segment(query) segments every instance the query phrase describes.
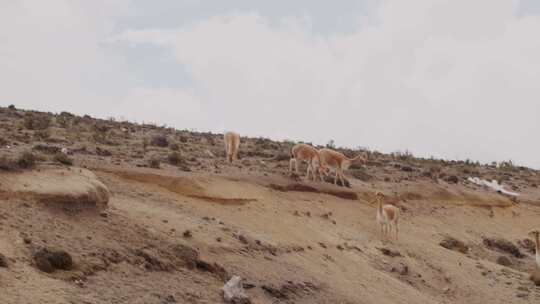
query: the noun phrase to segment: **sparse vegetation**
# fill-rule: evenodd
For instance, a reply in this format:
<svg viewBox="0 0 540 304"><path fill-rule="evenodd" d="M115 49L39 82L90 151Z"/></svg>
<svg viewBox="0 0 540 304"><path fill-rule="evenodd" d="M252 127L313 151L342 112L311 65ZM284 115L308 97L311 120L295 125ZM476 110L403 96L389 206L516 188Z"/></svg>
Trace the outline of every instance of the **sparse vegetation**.
<svg viewBox="0 0 540 304"><path fill-rule="evenodd" d="M45 141L50 138L51 134L49 130L47 129L43 129L45 130L39 130L34 133L35 138L38 140Z"/></svg>
<svg viewBox="0 0 540 304"><path fill-rule="evenodd" d="M50 126L51 122L51 118L46 114L40 114L28 113L24 116L23 123L25 128L31 130L44 130L48 128Z"/></svg>
<svg viewBox="0 0 540 304"><path fill-rule="evenodd" d="M70 180L69 186L84 169L61 167L75 163L92 171L116 196L113 208L97 214L77 213L77 230L67 208L57 213L44 210L53 204L40 204L36 209L30 198L19 196L2 201L6 206L0 216L0 222L21 235L26 251L5 251L10 269L20 262L51 271L49 258L32 259L33 254L45 245L67 247L72 255L77 278L72 284L83 287L90 298L108 283L132 292L121 273L144 275L135 287L154 292L147 300L162 303L181 302L187 289L201 284L188 284L172 296L167 284L160 290L161 278L181 281L190 279L203 280L206 272L212 276L220 257L207 251L226 245L228 258L238 262L238 269L247 267L244 257L250 255L249 266L255 269L246 281L257 286L247 293L260 296L289 297L281 300L315 303L330 299L340 302L339 294L326 294L334 290L350 290L349 285L334 289L335 284L349 284L345 279L334 282L340 266L367 263L374 267L352 267L350 275L361 279L368 276L393 277L389 285L397 292L429 293L429 299L467 303L469 286L479 287L478 293L496 292L485 284L487 280L500 280L505 301L528 288L528 300L534 300L536 290L523 274L532 270L535 244L530 240L516 241L527 225L534 225L533 211L539 194L540 176L537 171L513 165L490 166L469 160L455 161L415 157L408 152L395 156L371 150L368 162L351 165L347 170L351 189L342 189L322 183L303 182L297 174L287 175L293 142L277 142L269 139L244 137L240 150L242 161L227 165L222 135L167 129L155 126L66 115L43 114L52 118L54 125L42 130L29 130L21 123L27 112L23 110L9 111L4 108L0 112L0 163L2 192L10 182L20 189L32 191L38 187L22 178L38 176L48 188L53 186L47 169ZM371 196L377 189L387 193L384 203L394 205L402 211L405 239L381 246L375 237L379 231L368 226L374 223L375 211ZM524 194L519 198L527 204L516 204L509 208L490 207L507 204L508 198L466 180L468 176L505 181L504 186ZM199 293L196 300L218 303L217 290ZM330 143L338 151L349 157L368 150L361 147L352 149L338 148ZM286 253L303 255L300 265L293 259L284 264L279 261ZM161 271L165 276L151 276L156 282L145 281L147 271ZM50 132L47 144L35 141L41 132ZM345 302L356 303L362 301L354 294L354 287ZM50 161L32 171L20 169L34 167L41 159ZM73 276L72 271L58 271L54 277ZM459 279L471 271L477 274L463 282ZM32 276L31 280L51 280L46 275ZM102 243L113 235L116 243L112 246ZM497 239L484 240L483 236L495 232ZM374 288L376 282L365 279L366 288ZM17 273L7 271L5 280L11 280ZM37 221L55 216L53 224ZM289 266L299 271L287 278ZM515 243L523 253L523 259L516 258L521 255L511 243ZM93 272L95 267L100 274L84 281ZM492 231L484 228L493 226L495 220L499 229ZM495 263L517 270L510 273ZM236 266L225 264L227 271L235 271ZM61 153L63 147L69 149L71 157ZM197 245L197 249L174 243ZM326 180L333 184L333 171ZM208 259L208 263L198 259L199 254ZM458 181L450 186L442 180ZM272 224L272 234L264 230ZM499 237L507 238L510 242L500 242ZM290 235L291 226L298 231ZM447 233L462 239L446 237ZM335 201L335 197L351 201ZM32 153L22 153L30 147ZM421 231L424 226L432 230Z"/></svg>
<svg viewBox="0 0 540 304"><path fill-rule="evenodd" d="M170 142L169 148L173 151L179 151L180 148L178 144L179 143L173 142L171 144Z"/></svg>
<svg viewBox="0 0 540 304"><path fill-rule="evenodd" d="M146 153L147 151L147 150L149 143L148 138L144 137L142 140L142 143L143 153Z"/></svg>
<svg viewBox="0 0 540 304"><path fill-rule="evenodd" d="M185 161L182 157L180 153L177 152L173 152L169 154L167 159L170 164L175 166L181 164L185 162Z"/></svg>
<svg viewBox="0 0 540 304"><path fill-rule="evenodd" d="M0 157L0 170L5 171L12 171L17 169L17 163L12 159L5 155L1 156Z"/></svg>
<svg viewBox="0 0 540 304"><path fill-rule="evenodd" d="M72 166L73 164L73 159L72 159L67 155L63 153L56 153L53 158L53 160L57 162L68 166Z"/></svg>
<svg viewBox="0 0 540 304"><path fill-rule="evenodd" d="M335 141L333 140L329 140L327 144L326 143L326 147L331 149L335 149Z"/></svg>
<svg viewBox="0 0 540 304"><path fill-rule="evenodd" d="M33 153L29 151L25 151L18 157L17 162L17 166L20 168L25 169L29 169L35 167L36 163L36 157Z"/></svg>
<svg viewBox="0 0 540 304"><path fill-rule="evenodd" d="M60 153L61 149L60 147L47 145L42 144L38 144L33 147L33 150L41 152L47 154L53 154Z"/></svg>
<svg viewBox="0 0 540 304"><path fill-rule="evenodd" d="M163 147L167 147L169 144L169 142L166 136L160 135L156 135L152 137L150 143L152 146Z"/></svg>
<svg viewBox="0 0 540 304"><path fill-rule="evenodd" d="M157 157L153 157L148 160L148 165L150 168L159 169L160 167L161 162Z"/></svg>

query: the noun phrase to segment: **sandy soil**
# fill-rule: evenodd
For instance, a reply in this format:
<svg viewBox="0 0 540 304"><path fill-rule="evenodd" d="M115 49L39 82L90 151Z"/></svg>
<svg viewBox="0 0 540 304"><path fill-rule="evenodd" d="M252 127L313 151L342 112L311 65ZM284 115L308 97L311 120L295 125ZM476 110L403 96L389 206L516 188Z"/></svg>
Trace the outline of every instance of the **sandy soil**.
<svg viewBox="0 0 540 304"><path fill-rule="evenodd" d="M346 173L352 188L339 187L327 183L299 181L287 175L288 159L272 159L286 148L272 148L274 152L255 149L273 143L244 140L242 159L231 165L224 162L218 137L194 134L180 147L190 171L162 163L160 170L140 166L144 161L130 144L140 135L134 135L123 144L105 146L70 138L68 132L58 127L53 136L67 140L60 145L80 150L81 144L110 150L112 155L104 156L80 151L74 153L75 167L40 162L34 169L0 171L0 253L7 258L7 268L0 268L1 303L222 303L220 289L229 277L236 274L245 279L252 303L540 303L540 289L529 280L529 274L534 268L534 257L528 246L521 246L529 231L540 226L540 191L535 185L538 175L536 171L512 171L506 185L516 185L522 194L518 200L466 183L461 175L457 183L447 182L442 175L434 178L424 174L428 165L415 162L413 173L395 166L396 159L369 164L360 170L371 178L353 178L354 170ZM375 221L375 191L385 192L388 203L396 204L402 210L399 240L383 241ZM45 273L36 267L34 253L44 247L65 250L73 257L73 269ZM35 140L19 140L25 132L15 128L5 128L3 137L20 144L2 152L10 156L36 144ZM519 250L520 256L488 245L486 238L507 240ZM449 236L463 242L469 249L464 253L444 248L439 243ZM50 203L64 194L68 202L81 202L89 208L72 208ZM107 187L108 202L104 204L102 195L80 197L73 193L97 193L93 187ZM481 176L489 177L501 170L477 167ZM167 148L153 148L145 154L165 155ZM55 193L48 198L20 193ZM4 126L17 119L4 113ZM500 265L501 256L507 258L506 266ZM451 164L442 169L454 170Z"/></svg>

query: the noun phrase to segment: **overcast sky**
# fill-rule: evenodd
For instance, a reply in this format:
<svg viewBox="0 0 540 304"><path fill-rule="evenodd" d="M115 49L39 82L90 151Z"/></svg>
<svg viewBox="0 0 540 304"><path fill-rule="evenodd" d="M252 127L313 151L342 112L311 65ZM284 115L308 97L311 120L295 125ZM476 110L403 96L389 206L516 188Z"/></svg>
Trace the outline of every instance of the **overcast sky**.
<svg viewBox="0 0 540 304"><path fill-rule="evenodd" d="M0 104L55 112L65 110L74 113L158 123L188 129L219 131L231 129L246 135L309 141L323 144L332 139L340 146L361 146L386 152L408 149L417 155L489 161L511 160L540 169L540 0L344 0L339 1L309 0L234 0L222 1L200 0L168 0L156 1L134 0L0 0Z"/></svg>

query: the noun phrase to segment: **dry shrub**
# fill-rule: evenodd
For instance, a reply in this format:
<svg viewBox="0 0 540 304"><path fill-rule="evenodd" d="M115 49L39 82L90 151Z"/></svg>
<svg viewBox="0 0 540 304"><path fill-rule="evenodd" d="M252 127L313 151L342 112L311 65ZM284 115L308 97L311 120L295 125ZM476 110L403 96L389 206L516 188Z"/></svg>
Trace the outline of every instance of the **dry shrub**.
<svg viewBox="0 0 540 304"><path fill-rule="evenodd" d="M491 249L494 249L501 252L505 252L510 254L518 258L522 258L523 256L518 247L511 242L501 238L485 238L484 237L483 242L485 246Z"/></svg>
<svg viewBox="0 0 540 304"><path fill-rule="evenodd" d="M157 158L154 157L154 158L149 159L148 164L148 165L150 168L159 169L160 167L161 161Z"/></svg>
<svg viewBox="0 0 540 304"><path fill-rule="evenodd" d="M36 157L33 153L29 151L25 151L18 157L17 162L17 166L22 169L29 169L35 167L36 161Z"/></svg>
<svg viewBox="0 0 540 304"><path fill-rule="evenodd" d="M469 249L467 245L463 242L452 237L448 236L438 244L444 248L455 251L465 254L467 253Z"/></svg>
<svg viewBox="0 0 540 304"><path fill-rule="evenodd" d="M0 156L0 170L5 171L12 171L17 169L17 163L13 160L10 158L4 155L2 156Z"/></svg>
<svg viewBox="0 0 540 304"><path fill-rule="evenodd" d="M56 162L69 166L72 166L73 164L73 159L72 159L67 155L63 153L56 153L53 158Z"/></svg>
<svg viewBox="0 0 540 304"><path fill-rule="evenodd" d="M70 117L62 115L61 115L57 117L56 118L55 120L58 126L65 129L69 127L70 125L70 121L71 121Z"/></svg>
<svg viewBox="0 0 540 304"><path fill-rule="evenodd" d="M167 147L169 144L169 142L166 136L161 135L157 135L152 137L150 143L152 146L163 147Z"/></svg>
<svg viewBox="0 0 540 304"><path fill-rule="evenodd" d="M34 150L47 154L53 154L60 153L61 149L62 148L55 146L51 146L42 144L38 144L34 146L33 149Z"/></svg>
<svg viewBox="0 0 540 304"><path fill-rule="evenodd" d="M142 139L142 143L141 144L143 149L143 153L146 153L147 151L147 150L149 143L148 139L146 137Z"/></svg>
<svg viewBox="0 0 540 304"><path fill-rule="evenodd" d="M185 163L185 161L179 152L173 152L169 154L167 158L168 162L172 165L177 165Z"/></svg>
<svg viewBox="0 0 540 304"><path fill-rule="evenodd" d="M51 122L51 120L49 116L45 114L34 114L28 113L24 116L23 123L25 128L31 130L42 130L46 129L50 126Z"/></svg>
<svg viewBox="0 0 540 304"><path fill-rule="evenodd" d="M50 138L51 135L49 130L47 129L43 130L39 130L34 133L34 137L38 140L44 141Z"/></svg>
<svg viewBox="0 0 540 304"><path fill-rule="evenodd" d="M173 142L171 144L170 142L169 148L173 151L179 151L180 148L178 144L179 143Z"/></svg>

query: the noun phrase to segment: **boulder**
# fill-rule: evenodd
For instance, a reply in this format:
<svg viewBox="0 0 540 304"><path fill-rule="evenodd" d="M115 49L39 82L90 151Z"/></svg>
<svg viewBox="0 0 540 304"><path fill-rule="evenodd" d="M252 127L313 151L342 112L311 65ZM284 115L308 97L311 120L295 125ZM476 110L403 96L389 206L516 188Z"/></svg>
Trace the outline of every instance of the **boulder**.
<svg viewBox="0 0 540 304"><path fill-rule="evenodd" d="M73 263L72 259L69 253L65 251L61 250L56 250L47 248L43 248L34 253L34 260L38 269L42 271L47 273L51 273L58 269L61 270L68 270L72 269Z"/></svg>
<svg viewBox="0 0 540 304"><path fill-rule="evenodd" d="M238 276L234 276L222 287L223 297L226 303L239 304L250 304L251 302L249 298L246 294L242 283L242 279Z"/></svg>
<svg viewBox="0 0 540 304"><path fill-rule="evenodd" d="M63 207L82 208L80 207L103 208L108 204L109 196L109 191L105 185L99 181L95 174L88 170L80 168L74 168L44 167L37 170L0 174L0 192L5 196L32 199L47 205L52 205L59 204Z"/></svg>

